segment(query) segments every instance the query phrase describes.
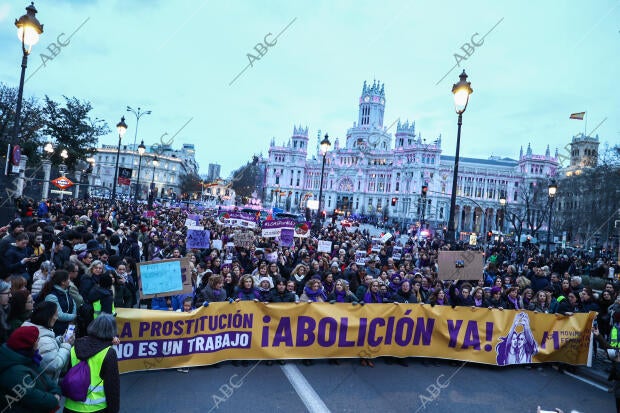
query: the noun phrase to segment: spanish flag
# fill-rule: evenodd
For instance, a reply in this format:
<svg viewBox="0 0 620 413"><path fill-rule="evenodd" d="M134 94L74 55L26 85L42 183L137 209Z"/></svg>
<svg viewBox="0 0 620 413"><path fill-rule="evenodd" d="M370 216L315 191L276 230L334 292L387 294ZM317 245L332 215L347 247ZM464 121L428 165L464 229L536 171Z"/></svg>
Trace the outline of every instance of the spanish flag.
<svg viewBox="0 0 620 413"><path fill-rule="evenodd" d="M578 113L574 113L570 115L570 119L584 120L584 117L586 112L580 112Z"/></svg>

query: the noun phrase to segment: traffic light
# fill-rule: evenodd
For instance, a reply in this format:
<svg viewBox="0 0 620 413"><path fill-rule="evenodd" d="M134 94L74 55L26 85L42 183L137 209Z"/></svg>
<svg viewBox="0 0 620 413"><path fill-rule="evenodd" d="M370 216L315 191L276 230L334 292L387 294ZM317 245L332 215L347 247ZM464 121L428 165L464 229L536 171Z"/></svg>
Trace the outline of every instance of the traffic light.
<svg viewBox="0 0 620 413"><path fill-rule="evenodd" d="M391 205L393 206L397 206L396 205L398 199L397 197L393 197L391 201Z"/></svg>
<svg viewBox="0 0 620 413"><path fill-rule="evenodd" d="M487 242L490 242L492 238L493 234L491 231L488 231L487 234Z"/></svg>
<svg viewBox="0 0 620 413"><path fill-rule="evenodd" d="M428 189L428 187L427 183L424 183L422 186L421 191L421 195L424 197L426 197Z"/></svg>

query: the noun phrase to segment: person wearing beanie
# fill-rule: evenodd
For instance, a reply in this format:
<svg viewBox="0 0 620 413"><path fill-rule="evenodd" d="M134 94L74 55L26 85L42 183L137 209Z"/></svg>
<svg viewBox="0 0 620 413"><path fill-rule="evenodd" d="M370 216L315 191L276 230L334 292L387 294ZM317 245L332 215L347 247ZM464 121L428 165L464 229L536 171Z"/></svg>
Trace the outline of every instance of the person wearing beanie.
<svg viewBox="0 0 620 413"><path fill-rule="evenodd" d="M269 302L271 295L272 292L271 283L272 282L270 277L260 277L258 285L259 301L264 302Z"/></svg>
<svg viewBox="0 0 620 413"><path fill-rule="evenodd" d="M41 357L38 352L39 330L33 326L22 326L14 331L4 345L0 346L0 392L5 396L0 398L0 411L44 413L52 412L58 410L61 396L61 391L58 385L42 372L45 366L41 364ZM14 392L17 388L22 390L18 393ZM30 385L24 386L24 382Z"/></svg>
<svg viewBox="0 0 620 413"><path fill-rule="evenodd" d="M9 304L11 297L11 284L1 279L0 280L0 344L5 342L7 339L11 330L8 320L8 316L10 312L10 304Z"/></svg>

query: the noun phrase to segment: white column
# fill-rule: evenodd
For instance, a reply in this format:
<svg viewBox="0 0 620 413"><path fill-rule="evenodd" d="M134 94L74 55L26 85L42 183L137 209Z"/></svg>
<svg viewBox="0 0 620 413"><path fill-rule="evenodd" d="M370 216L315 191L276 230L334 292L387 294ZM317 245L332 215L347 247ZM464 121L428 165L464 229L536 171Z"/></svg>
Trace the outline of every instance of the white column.
<svg viewBox="0 0 620 413"><path fill-rule="evenodd" d="M44 180L42 188L42 199L48 199L51 170L51 161L47 159L45 159L41 161L44 173Z"/></svg>
<svg viewBox="0 0 620 413"><path fill-rule="evenodd" d="M82 172L81 170L76 170L75 173L75 177L76 181L75 186L74 198L77 199L79 198L80 182L81 182Z"/></svg>
<svg viewBox="0 0 620 413"><path fill-rule="evenodd" d="M25 174L26 166L28 158L27 156L22 154L19 166L19 175L17 181L17 190L16 192L18 197L22 196L24 187L25 185Z"/></svg>

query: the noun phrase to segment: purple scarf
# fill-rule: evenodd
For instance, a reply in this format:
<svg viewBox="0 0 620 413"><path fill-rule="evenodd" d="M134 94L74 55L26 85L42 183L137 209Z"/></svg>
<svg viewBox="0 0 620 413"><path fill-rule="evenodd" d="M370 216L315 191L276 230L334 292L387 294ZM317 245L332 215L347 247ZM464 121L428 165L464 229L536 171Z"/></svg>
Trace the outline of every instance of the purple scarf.
<svg viewBox="0 0 620 413"><path fill-rule="evenodd" d="M345 302L346 292L347 291L344 290L340 291L335 291L336 302L343 303L341 302Z"/></svg>
<svg viewBox="0 0 620 413"><path fill-rule="evenodd" d="M519 305L518 300L511 298L508 294L507 298L510 302L514 304L515 308L516 309L520 309Z"/></svg>
<svg viewBox="0 0 620 413"><path fill-rule="evenodd" d="M315 291L308 287L304 287L304 291L305 293L311 301L316 302L317 302L319 297L323 299L325 302L327 298L323 289L319 289L321 290Z"/></svg>

